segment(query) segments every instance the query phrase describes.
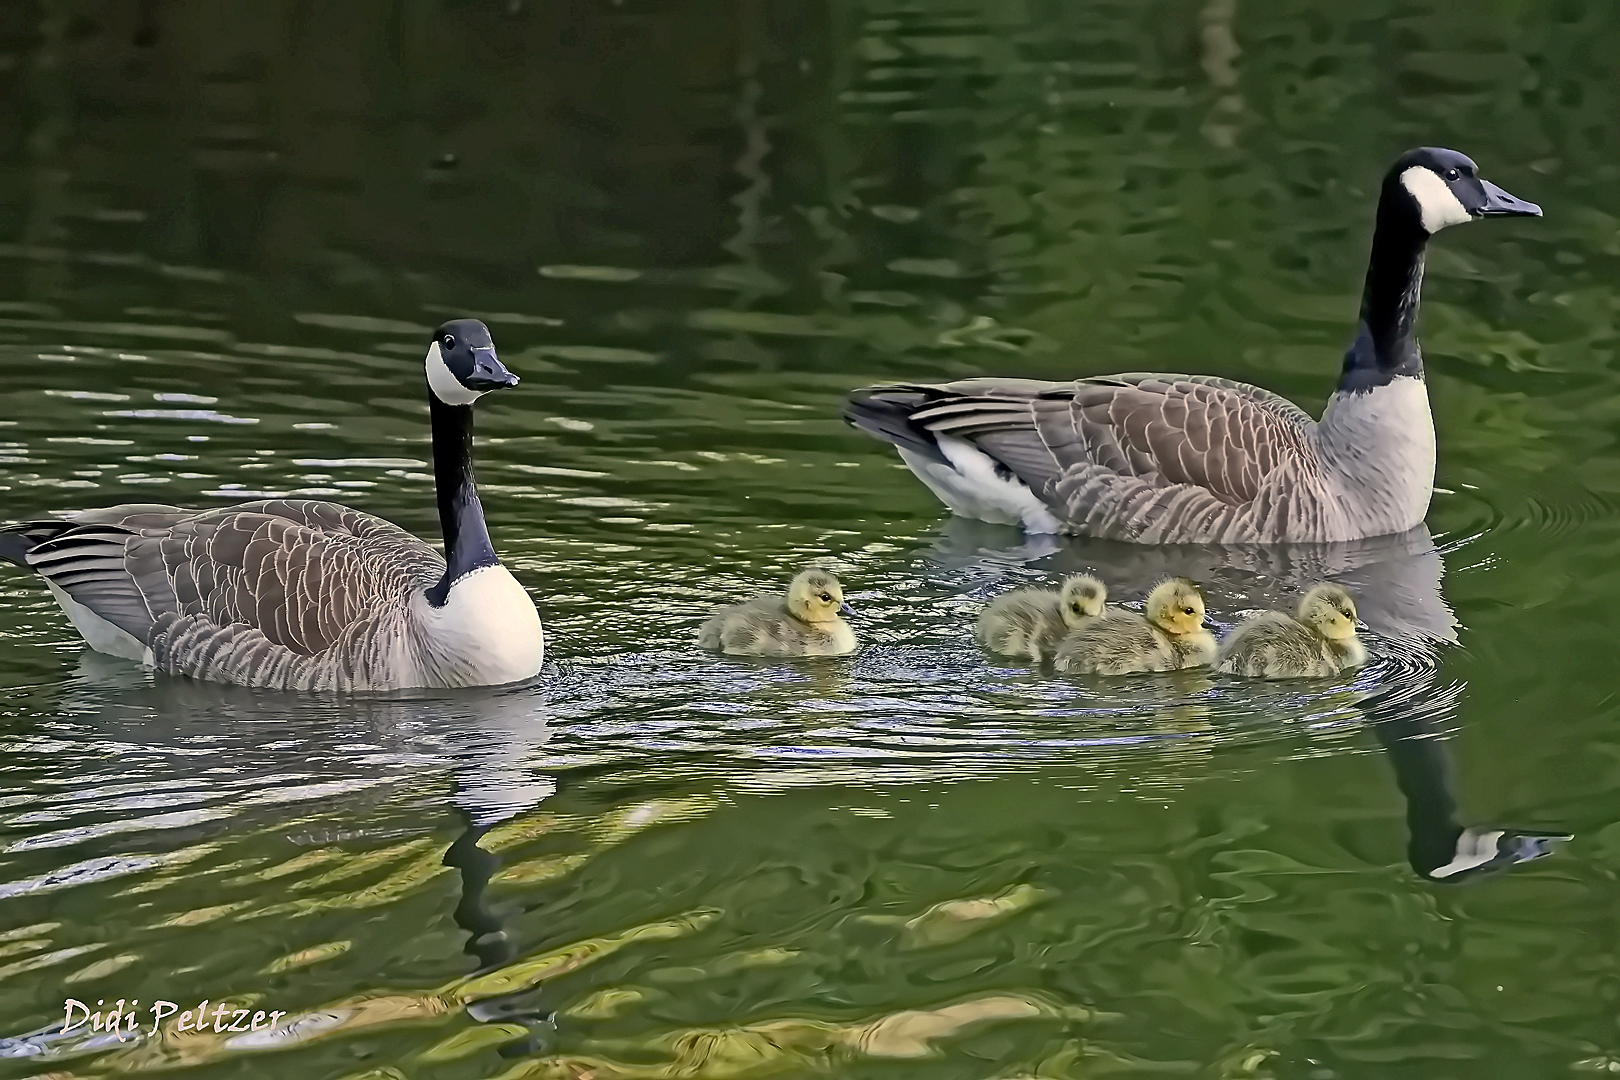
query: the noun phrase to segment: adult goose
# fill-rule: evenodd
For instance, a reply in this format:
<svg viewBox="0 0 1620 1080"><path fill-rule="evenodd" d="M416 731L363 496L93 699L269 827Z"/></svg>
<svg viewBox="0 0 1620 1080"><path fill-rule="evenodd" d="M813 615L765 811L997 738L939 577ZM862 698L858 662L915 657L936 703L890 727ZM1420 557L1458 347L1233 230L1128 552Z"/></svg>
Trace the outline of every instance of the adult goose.
<svg viewBox="0 0 1620 1080"><path fill-rule="evenodd" d="M895 444L906 464L954 513L1044 533L1069 532L1143 543L1256 543L1338 541L1403 532L1424 520L1432 493L1436 442L1415 330L1426 242L1445 227L1493 215L1540 215L1540 209L1479 177L1474 162L1457 151L1422 147L1400 156L1383 180L1357 334L1347 353L1339 386L1319 422L1280 396L1254 386L1212 376L1134 373L1062 382L985 378L933 385L905 384L867 387L849 396L844 415L853 426Z"/></svg>
<svg viewBox="0 0 1620 1080"><path fill-rule="evenodd" d="M391 522L330 502L271 499L202 511L142 503L79 511L58 519L0 526L0 556L38 572L91 648L199 679L279 689L330 691L495 685L531 678L541 669L544 636L535 606L492 549L474 479L472 457L473 403L485 393L519 382L498 360L487 326L475 319L448 321L436 331L425 356L438 505L445 555Z"/></svg>

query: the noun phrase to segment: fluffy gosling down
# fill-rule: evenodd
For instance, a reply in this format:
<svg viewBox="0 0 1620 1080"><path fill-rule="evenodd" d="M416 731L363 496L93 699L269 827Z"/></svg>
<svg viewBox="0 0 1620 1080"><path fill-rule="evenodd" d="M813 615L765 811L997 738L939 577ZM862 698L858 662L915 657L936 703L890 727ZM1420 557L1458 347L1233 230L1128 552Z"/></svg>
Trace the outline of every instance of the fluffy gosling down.
<svg viewBox="0 0 1620 1080"><path fill-rule="evenodd" d="M976 637L983 646L1003 656L1026 658L1035 663L1051 658L1063 636L1101 615L1106 599L1106 586L1092 575L1078 574L1067 577L1060 590L1019 588L997 596L986 605L976 625Z"/></svg>
<svg viewBox="0 0 1620 1080"><path fill-rule="evenodd" d="M1216 640L1204 627L1205 604L1197 584L1185 578L1171 578L1158 584L1148 595L1145 617L1126 610L1113 610L1067 635L1058 646L1054 663L1059 672L1113 675L1164 671L1206 666L1214 662L1217 654Z"/></svg>
<svg viewBox="0 0 1620 1080"><path fill-rule="evenodd" d="M698 630L699 646L735 655L774 656L778 657L843 655L855 650L857 642L852 630L839 614L849 610L839 581L830 571L812 567L799 572L784 595L762 595L738 605L721 608Z"/></svg>
<svg viewBox="0 0 1620 1080"><path fill-rule="evenodd" d="M1222 644L1217 669L1228 674L1272 679L1328 677L1365 664L1367 655L1356 634L1357 608L1351 595L1340 586L1327 584L1311 588L1300 601L1296 617L1272 610L1249 618L1235 628Z"/></svg>

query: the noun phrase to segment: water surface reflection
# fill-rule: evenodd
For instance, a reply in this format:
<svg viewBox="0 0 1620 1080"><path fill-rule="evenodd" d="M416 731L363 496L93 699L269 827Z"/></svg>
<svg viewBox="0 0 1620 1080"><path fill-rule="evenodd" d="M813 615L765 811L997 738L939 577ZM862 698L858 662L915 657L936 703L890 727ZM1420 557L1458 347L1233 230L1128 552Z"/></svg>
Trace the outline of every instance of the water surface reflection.
<svg viewBox="0 0 1620 1080"><path fill-rule="evenodd" d="M68 684L26 696L30 720L8 739L23 794L12 796L3 894L15 904L69 912L137 896L171 914L110 944L73 926L34 967L46 985L139 962L173 928L268 918L318 917L410 903L452 869L454 938L435 947L469 955L468 991L435 991L424 1017L465 1005L472 1020L497 1026L511 1053L538 1053L551 1043L553 1005L541 985L576 963L639 939L614 936L549 952L556 907L577 912L597 858L647 830L687 823L677 847L696 854L724 841L727 801L841 787L896 795L914 784L969 784L1058 768L1087 786L1162 793L1192 790L1237 746L1285 743L1316 754L1333 745L1381 746L1405 809L1407 858L1419 876L1458 882L1540 856L1558 834L1504 829L1462 819L1446 745L1465 686L1442 678L1432 654L1448 645L1411 633L1374 637L1376 662L1348 682L1257 683L1192 672L1133 680L1064 681L993 667L971 646L962 614L1001 576L1084 567L1125 583L1198 568L1229 611L1239 597L1272 603L1319 575L1366 573L1358 587L1393 626L1451 634L1453 624L1437 590L1441 557L1426 536L1345 549L1271 552L1258 564L1227 552L1157 551L1045 540L989 549L951 525L876 583L871 611L889 611L890 629L910 608L911 564L953 583L934 607L957 618L945 643L876 642L855 658L801 663L732 662L682 647L567 664L540 687L325 700L163 678L88 652ZM287 1045L401 1017L393 1006L311 1002L278 1035ZM674 934L741 915L713 894L731 887L699 862ZM1028 882L954 908L999 923L1050 890ZM316 943L257 963L262 972L295 971L348 953L355 941ZM90 1047L26 1037L13 1051L57 1057ZM639 886L640 907L658 911L658 886ZM943 917L925 913L905 924L910 937ZM342 1013L328 1025L309 1017Z"/></svg>
<svg viewBox="0 0 1620 1080"><path fill-rule="evenodd" d="M1611 1070L1620 1057L1608 1001L1620 850L1613 826L1620 702L1609 684L1620 496L1616 457L1616 13L1600 3L1434 5L986 3L980 0L216 5L1 4L0 295L0 488L9 518L122 500L204 505L275 491L338 499L433 534L417 363L425 330L455 314L485 317L524 389L479 418L495 545L541 602L557 660L541 692L331 704L156 682L130 669L98 675L37 583L1 579L0 1032L43 1032L69 997L249 998L302 1019L272 1041L224 1035L126 1047L10 1042L0 1071L94 1076L185 1065L291 1075L675 1076L903 1072L920 1077L1158 1075L1399 1080ZM1157 553L961 532L883 447L843 429L836 405L851 385L989 375L1061 378L1123 370L1206 370L1272 388L1316 411L1338 369L1360 286L1376 175L1407 145L1456 145L1549 212L1532 236L1466 229L1430 259L1422 335L1442 457L1432 532L1359 550ZM1210 582L1218 617L1290 600L1305 579L1333 576L1361 592L1376 663L1341 683L1254 685L1198 674L1104 685L997 666L968 637L976 608L996 588L1085 566L1138 598L1167 559ZM865 652L822 665L730 663L690 647L707 606L783 579L810 558L835 562L857 593ZM1436 887L1435 871L1512 867L1561 828L1579 835L1561 854L1466 888Z"/></svg>

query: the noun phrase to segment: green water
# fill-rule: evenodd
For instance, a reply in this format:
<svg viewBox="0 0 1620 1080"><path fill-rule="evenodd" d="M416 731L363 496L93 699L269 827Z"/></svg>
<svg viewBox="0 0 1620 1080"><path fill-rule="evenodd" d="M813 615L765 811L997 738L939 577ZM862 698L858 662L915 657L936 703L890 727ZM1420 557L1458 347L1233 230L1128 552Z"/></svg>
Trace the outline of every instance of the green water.
<svg viewBox="0 0 1620 1080"><path fill-rule="evenodd" d="M521 386L480 410L481 478L496 548L540 603L551 647L540 687L342 702L198 685L88 654L38 582L6 567L0 586L0 1076L99 1077L183 1069L189 1077L620 1079L797 1077L1521 1080L1619 1069L1620 703L1613 663L1620 552L1620 292L1620 18L1597 0L1402 4L685 0L191 4L12 0L0 26L0 519L131 500L210 506L264 492L319 493L434 535L420 356L428 329L453 314L485 317ZM1547 217L1452 230L1433 246L1423 315L1443 486L1423 534L1338 550L1145 550L949 521L888 449L838 421L844 391L878 380L1190 369L1259 382L1319 410L1350 334L1381 170L1417 144L1453 145ZM1345 682L1259 686L1211 676L1069 683L994 664L970 640L977 605L1008 583L1098 569L1127 597L1171 569L1202 578L1218 621L1331 573L1361 593L1376 662ZM692 639L709 606L781 581L812 556L844 574L866 648L839 661L756 665L699 654ZM292 1015L276 1032L52 1037L67 1000L211 1001ZM1421 875L1461 827L1573 833L1548 857L1451 885Z"/></svg>

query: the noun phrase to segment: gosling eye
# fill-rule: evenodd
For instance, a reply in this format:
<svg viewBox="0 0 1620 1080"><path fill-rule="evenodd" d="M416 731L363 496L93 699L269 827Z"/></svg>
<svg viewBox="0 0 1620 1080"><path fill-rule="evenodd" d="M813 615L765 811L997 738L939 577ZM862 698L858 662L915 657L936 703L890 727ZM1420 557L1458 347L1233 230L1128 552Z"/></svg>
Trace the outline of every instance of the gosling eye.
<svg viewBox="0 0 1620 1080"><path fill-rule="evenodd" d="M1184 613L1188 615L1192 615L1195 613L1194 608L1189 606L1182 609Z"/></svg>
<svg viewBox="0 0 1620 1080"><path fill-rule="evenodd" d="M1444 177L1448 182L1457 180L1461 176L1459 169L1454 167L1449 169L1445 172Z"/></svg>
<svg viewBox="0 0 1620 1080"><path fill-rule="evenodd" d="M824 592L820 595L820 599L824 602L830 603L832 599L829 593Z"/></svg>
<svg viewBox="0 0 1620 1080"><path fill-rule="evenodd" d="M442 340L443 347L447 350L452 350L456 347L456 342L454 337L450 335L446 335Z"/></svg>

